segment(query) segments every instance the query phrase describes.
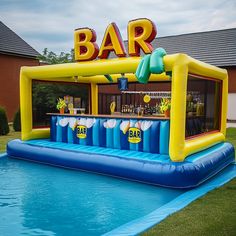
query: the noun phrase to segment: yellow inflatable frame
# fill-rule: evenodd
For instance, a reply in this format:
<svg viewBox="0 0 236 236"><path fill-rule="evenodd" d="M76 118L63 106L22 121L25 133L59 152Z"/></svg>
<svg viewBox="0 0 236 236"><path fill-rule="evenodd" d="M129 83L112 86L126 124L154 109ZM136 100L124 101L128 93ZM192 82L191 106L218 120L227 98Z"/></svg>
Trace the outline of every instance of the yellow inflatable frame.
<svg viewBox="0 0 236 236"><path fill-rule="evenodd" d="M191 154L207 148L215 144L225 140L226 126L227 103L228 89L228 76L226 70L202 62L194 59L184 54L173 54L164 56L164 64L166 72L172 72L172 87L171 92L172 96L171 103L170 132L169 154L172 161L183 161L187 156ZM103 83L110 83L103 75L108 74L112 75L114 82L116 82L121 73L125 73L131 83L137 81L134 74L140 61L140 57L131 57L129 58L122 58L84 62L42 66L30 67L22 67L20 77L20 96L21 112L22 140L26 140L44 138L50 137L50 129L33 129L32 112L32 80L69 82L75 82L75 76L79 83L87 83L91 84L91 103L92 107L91 112L94 115L98 114L98 84ZM222 84L221 119L219 132L207 133L186 141L185 136L186 104L187 81L189 73L205 77L221 80ZM170 77L163 73L159 75L151 75L149 81L169 81Z"/></svg>

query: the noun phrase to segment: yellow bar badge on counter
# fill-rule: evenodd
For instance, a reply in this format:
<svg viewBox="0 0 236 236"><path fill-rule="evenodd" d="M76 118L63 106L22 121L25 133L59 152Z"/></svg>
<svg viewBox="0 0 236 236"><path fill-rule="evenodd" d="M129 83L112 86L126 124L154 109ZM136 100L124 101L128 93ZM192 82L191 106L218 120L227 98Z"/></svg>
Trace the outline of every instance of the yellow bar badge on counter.
<svg viewBox="0 0 236 236"><path fill-rule="evenodd" d="M87 127L83 125L78 125L77 128L77 137L81 139L85 139L87 136Z"/></svg>
<svg viewBox="0 0 236 236"><path fill-rule="evenodd" d="M141 142L141 130L137 128L129 128L128 139L129 142L132 143L137 143Z"/></svg>

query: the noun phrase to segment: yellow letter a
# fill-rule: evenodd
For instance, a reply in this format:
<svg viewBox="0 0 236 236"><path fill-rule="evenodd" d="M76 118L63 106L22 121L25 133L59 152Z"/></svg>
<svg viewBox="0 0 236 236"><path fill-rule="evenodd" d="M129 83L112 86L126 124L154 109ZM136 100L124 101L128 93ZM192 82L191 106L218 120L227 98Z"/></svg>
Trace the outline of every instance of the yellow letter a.
<svg viewBox="0 0 236 236"><path fill-rule="evenodd" d="M111 23L107 28L105 32L104 36L100 49L98 57L101 59L109 58L108 57L110 52L113 51L117 56L122 57L126 56L125 48L123 42L118 28L116 24L115 23Z"/></svg>

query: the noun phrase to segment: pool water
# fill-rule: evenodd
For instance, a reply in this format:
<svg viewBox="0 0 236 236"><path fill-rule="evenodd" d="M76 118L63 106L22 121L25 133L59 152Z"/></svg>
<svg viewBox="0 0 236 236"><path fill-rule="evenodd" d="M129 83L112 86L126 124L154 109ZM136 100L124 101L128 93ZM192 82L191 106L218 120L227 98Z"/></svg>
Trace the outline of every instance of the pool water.
<svg viewBox="0 0 236 236"><path fill-rule="evenodd" d="M130 221L146 215L172 200L184 192L183 190L176 190L158 187L100 175L77 171L68 170L4 157L0 159L0 235L8 236L21 235L28 235L32 236L37 235L44 236L59 235L57 236L84 235L88 236L103 234Z"/></svg>

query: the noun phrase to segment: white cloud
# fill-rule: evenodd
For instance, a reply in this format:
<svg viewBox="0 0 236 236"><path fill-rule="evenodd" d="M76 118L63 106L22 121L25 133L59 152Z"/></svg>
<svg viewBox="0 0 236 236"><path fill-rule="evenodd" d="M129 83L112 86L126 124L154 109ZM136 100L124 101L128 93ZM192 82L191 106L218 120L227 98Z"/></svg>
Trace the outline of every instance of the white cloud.
<svg viewBox="0 0 236 236"><path fill-rule="evenodd" d="M46 47L50 50L57 52L63 51L68 52L73 46L73 33L74 29L82 27L89 27L95 29L98 37L98 43L102 38L107 25L112 22L116 22L121 32L123 39L127 39L126 30L128 21L136 18L145 17L153 20L157 27L159 37L162 36L204 31L236 27L236 21L235 17L236 7L236 1L232 0L225 1L219 0L210 0L212 1L200 0L179 1L173 0L166 1L162 0L117 0L113 1L95 0L91 1L81 0L73 0L67 1L59 0L55 1L41 0L28 1L20 0L0 0L0 19L9 27L19 35L33 47L40 52Z"/></svg>

